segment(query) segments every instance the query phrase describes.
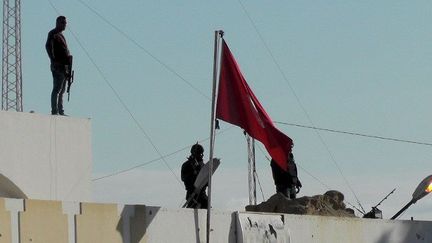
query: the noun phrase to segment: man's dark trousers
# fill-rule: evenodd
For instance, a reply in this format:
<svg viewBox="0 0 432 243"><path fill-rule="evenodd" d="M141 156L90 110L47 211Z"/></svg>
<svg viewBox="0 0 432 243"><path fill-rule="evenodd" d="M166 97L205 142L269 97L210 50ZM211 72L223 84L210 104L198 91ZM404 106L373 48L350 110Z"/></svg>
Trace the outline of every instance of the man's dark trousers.
<svg viewBox="0 0 432 243"><path fill-rule="evenodd" d="M64 114L63 105L63 95L65 91L66 85L66 76L65 67L61 67L56 65L52 65L51 68L52 73L53 77L53 89L51 95L51 102L52 114Z"/></svg>

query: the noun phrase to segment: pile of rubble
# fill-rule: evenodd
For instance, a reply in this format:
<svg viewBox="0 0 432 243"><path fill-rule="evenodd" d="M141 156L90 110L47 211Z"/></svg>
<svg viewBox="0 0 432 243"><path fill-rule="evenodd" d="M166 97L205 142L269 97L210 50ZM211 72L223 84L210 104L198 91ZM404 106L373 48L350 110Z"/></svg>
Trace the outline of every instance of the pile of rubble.
<svg viewBox="0 0 432 243"><path fill-rule="evenodd" d="M333 216L342 217L355 217L354 210L346 207L343 201L344 199L344 195L338 191L332 190L321 195L317 195L309 197L306 196L291 200L286 197L282 194L278 193L275 194L266 201L258 205L250 205L246 206L246 211L260 212L283 213L290 214L313 215Z"/></svg>

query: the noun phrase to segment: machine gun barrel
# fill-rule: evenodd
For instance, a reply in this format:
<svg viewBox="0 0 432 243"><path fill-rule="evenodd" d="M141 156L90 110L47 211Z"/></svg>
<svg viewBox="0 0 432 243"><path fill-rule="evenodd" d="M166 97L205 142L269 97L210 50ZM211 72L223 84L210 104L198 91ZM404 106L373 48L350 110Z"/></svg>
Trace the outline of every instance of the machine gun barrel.
<svg viewBox="0 0 432 243"><path fill-rule="evenodd" d="M72 84L74 80L74 70L72 69L73 61L73 56L69 56L69 65L67 67L67 75L66 80L67 78L67 86L68 100L69 102L70 96L70 89Z"/></svg>

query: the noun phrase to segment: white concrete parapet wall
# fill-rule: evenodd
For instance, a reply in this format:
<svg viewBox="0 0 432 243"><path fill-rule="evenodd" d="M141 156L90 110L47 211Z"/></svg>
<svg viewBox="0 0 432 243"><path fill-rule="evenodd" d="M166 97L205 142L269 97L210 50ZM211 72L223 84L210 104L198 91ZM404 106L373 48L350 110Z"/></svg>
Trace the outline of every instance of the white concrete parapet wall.
<svg viewBox="0 0 432 243"><path fill-rule="evenodd" d="M89 119L82 119L60 116L54 116L20 112L0 111L0 172L4 181L6 177L9 181L8 185L0 184L0 196L23 198L18 194L13 196L13 188L19 188L27 198L78 201L87 201L91 199L91 173L92 161L91 138L91 125Z"/></svg>
<svg viewBox="0 0 432 243"><path fill-rule="evenodd" d="M357 243L401 243L432 242L432 221L410 221L352 218L321 216L257 213L239 212L238 215L238 242L242 243L275 242L273 243L307 242L346 243L344 242Z"/></svg>
<svg viewBox="0 0 432 243"><path fill-rule="evenodd" d="M183 243L200 243L206 241L206 210L180 209L170 209L141 205L131 205L67 202L55 201L10 199L0 198L0 243L38 242L51 243L162 243L170 242ZM213 210L211 216L211 243L288 243L293 242L348 243L417 243L432 242L432 221L397 221L373 219L347 218L320 216L306 216L283 214L278 214L235 212Z"/></svg>

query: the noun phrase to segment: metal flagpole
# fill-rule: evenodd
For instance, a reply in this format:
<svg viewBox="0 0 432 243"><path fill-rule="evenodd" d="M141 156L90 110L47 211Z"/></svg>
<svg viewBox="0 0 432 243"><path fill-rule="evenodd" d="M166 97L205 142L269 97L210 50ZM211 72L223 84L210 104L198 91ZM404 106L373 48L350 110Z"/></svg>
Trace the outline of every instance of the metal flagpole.
<svg viewBox="0 0 432 243"><path fill-rule="evenodd" d="M211 226L210 222L211 212L211 187L212 183L213 161L213 155L215 135L215 116L216 94L216 87L218 74L219 54L220 39L223 37L223 30L219 30L215 31L214 54L213 77L212 97L211 118L210 140L209 169L208 192L208 205L207 212L206 243L210 243L210 234L211 230L210 226Z"/></svg>

